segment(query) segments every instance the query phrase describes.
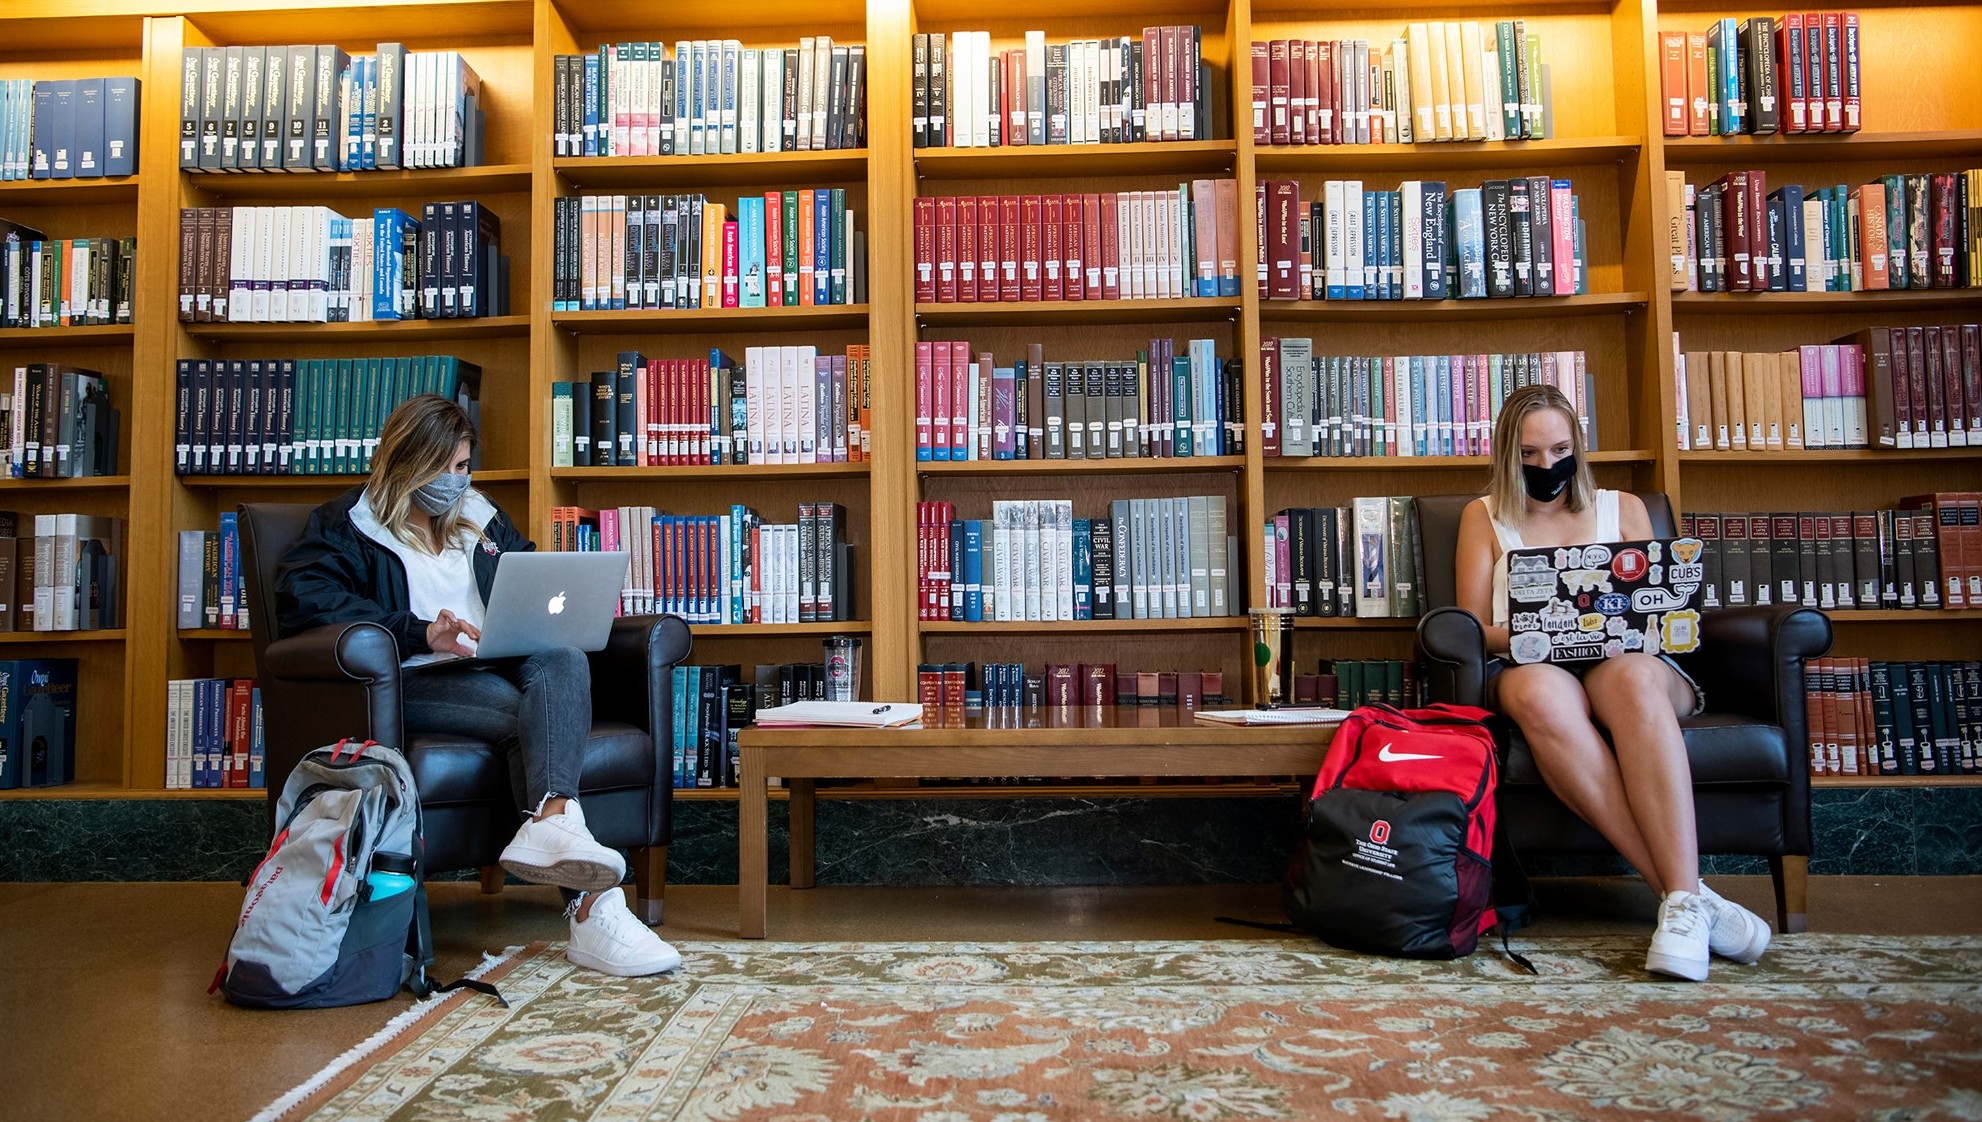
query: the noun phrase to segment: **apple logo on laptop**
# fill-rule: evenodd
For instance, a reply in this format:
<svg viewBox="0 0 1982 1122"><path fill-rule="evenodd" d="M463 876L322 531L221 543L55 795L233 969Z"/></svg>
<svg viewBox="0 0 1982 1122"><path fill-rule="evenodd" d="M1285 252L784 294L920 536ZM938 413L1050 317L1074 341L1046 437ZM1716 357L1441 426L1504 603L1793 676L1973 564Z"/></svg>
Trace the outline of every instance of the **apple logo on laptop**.
<svg viewBox="0 0 1982 1122"><path fill-rule="evenodd" d="M550 599L548 603L548 610L549 614L554 615L561 614L564 608L566 598L565 593L561 591Z"/></svg>

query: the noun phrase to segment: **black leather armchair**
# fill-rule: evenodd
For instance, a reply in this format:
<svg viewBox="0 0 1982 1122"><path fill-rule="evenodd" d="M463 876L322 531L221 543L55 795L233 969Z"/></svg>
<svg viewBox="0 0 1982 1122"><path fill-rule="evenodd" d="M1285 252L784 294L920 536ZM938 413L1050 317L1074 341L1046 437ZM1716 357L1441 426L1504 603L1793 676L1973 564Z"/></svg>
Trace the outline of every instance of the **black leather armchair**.
<svg viewBox="0 0 1982 1122"><path fill-rule="evenodd" d="M407 739L401 723L400 658L393 635L372 623L328 625L295 635L275 637L275 575L282 559L306 527L310 505L242 504L240 521L255 662L264 704L267 782L271 815L284 780L305 752L345 736L366 737L403 750L412 766L423 810L428 871L479 868L486 891L497 891L502 882L497 858L520 824L503 751L462 736L423 734ZM578 791L591 833L606 846L629 851L637 898L636 914L649 924L662 923L673 792L671 668L690 653L690 629L673 615L616 619L607 647L590 655L594 718Z"/></svg>
<svg viewBox="0 0 1982 1122"><path fill-rule="evenodd" d="M1827 652L1833 635L1828 617L1815 609L1786 606L1720 610L1703 616L1701 649L1678 660L1705 690L1709 711L1681 721L1694 784L1700 852L1766 856L1774 883L1779 931L1805 930L1807 862L1811 849L1809 780L1804 699L1804 662ZM1424 614L1417 629L1417 652L1425 664L1429 699L1478 706L1484 701L1485 640L1480 620L1455 605L1455 560L1461 512L1473 495L1417 497L1424 565ZM1500 816L1517 851L1607 853L1610 845L1549 793L1517 727L1499 721L1506 756L1499 789ZM1657 537L1673 536L1674 518L1663 493L1641 493Z"/></svg>

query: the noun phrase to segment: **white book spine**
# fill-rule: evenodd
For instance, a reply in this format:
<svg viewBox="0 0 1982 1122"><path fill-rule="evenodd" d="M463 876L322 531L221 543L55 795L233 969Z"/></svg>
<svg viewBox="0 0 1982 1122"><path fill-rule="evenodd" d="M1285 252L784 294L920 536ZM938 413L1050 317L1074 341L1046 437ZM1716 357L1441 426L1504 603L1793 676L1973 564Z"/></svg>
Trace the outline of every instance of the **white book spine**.
<svg viewBox="0 0 1982 1122"><path fill-rule="evenodd" d="M748 154L757 153L760 149L759 132L761 121L761 108L759 102L762 83L762 61L764 52L756 49L745 49L739 55L738 126L738 151Z"/></svg>

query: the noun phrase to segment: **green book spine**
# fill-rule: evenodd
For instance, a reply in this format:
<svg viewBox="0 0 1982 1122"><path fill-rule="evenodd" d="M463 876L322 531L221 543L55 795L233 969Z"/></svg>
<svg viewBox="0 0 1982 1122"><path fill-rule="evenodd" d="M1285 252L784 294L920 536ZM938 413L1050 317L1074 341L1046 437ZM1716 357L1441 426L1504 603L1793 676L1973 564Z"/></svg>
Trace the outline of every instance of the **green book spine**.
<svg viewBox="0 0 1982 1122"><path fill-rule="evenodd" d="M1495 29L1498 69L1497 77L1500 85L1504 136L1509 139L1520 139L1523 135L1520 91L1517 86L1518 69L1515 56L1514 21L1504 20L1496 22ZM1415 96L1424 96L1416 91L1412 91Z"/></svg>
<svg viewBox="0 0 1982 1122"><path fill-rule="evenodd" d="M785 264L783 275L783 306L799 305L798 287L800 275L798 261L798 225L801 218L798 206L798 190L784 191L781 212L783 223L783 260Z"/></svg>
<svg viewBox="0 0 1982 1122"><path fill-rule="evenodd" d="M849 247L847 243L847 207L846 192L842 187L830 190L830 249L829 260L831 271L830 293L831 303L835 305L848 304Z"/></svg>

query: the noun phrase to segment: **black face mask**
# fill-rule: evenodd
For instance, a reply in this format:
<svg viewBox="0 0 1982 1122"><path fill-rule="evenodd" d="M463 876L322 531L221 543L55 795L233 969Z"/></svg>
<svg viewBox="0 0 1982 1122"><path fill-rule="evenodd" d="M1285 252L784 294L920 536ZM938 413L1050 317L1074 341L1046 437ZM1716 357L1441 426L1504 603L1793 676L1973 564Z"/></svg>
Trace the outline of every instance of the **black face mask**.
<svg viewBox="0 0 1982 1122"><path fill-rule="evenodd" d="M1551 502L1559 496L1575 476L1578 465L1577 458L1573 455L1564 457L1549 468L1523 464L1522 471L1525 488L1530 498L1537 502Z"/></svg>

